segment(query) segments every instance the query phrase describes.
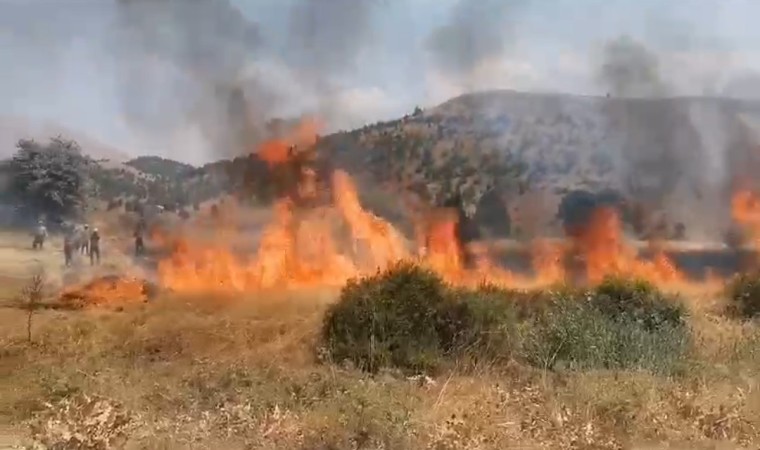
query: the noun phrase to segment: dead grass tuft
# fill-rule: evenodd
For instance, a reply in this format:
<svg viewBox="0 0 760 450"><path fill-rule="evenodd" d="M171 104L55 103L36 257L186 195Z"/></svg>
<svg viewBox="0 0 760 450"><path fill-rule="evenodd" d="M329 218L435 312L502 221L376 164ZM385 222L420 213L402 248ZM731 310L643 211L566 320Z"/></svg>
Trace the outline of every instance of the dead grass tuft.
<svg viewBox="0 0 760 450"><path fill-rule="evenodd" d="M109 399L84 395L78 395L62 399L54 404L46 403L44 410L36 414L30 425L32 438L35 443L35 448L59 448L104 449L123 447L126 442L128 434L138 426L136 419L119 404Z"/></svg>

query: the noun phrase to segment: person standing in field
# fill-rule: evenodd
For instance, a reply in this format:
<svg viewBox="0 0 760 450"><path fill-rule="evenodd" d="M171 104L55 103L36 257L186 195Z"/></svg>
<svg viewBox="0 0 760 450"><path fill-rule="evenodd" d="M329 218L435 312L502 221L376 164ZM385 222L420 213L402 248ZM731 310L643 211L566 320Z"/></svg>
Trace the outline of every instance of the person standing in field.
<svg viewBox="0 0 760 450"><path fill-rule="evenodd" d="M134 233L135 256L137 257L141 256L144 251L144 244L142 228L141 226L138 226Z"/></svg>
<svg viewBox="0 0 760 450"><path fill-rule="evenodd" d="M81 254L85 254L89 255L89 238L90 240L89 226L88 224L84 224L83 228L78 236L78 246Z"/></svg>
<svg viewBox="0 0 760 450"><path fill-rule="evenodd" d="M36 228L33 234L33 249L42 249L44 245L44 242L47 236L47 230L42 220L39 220Z"/></svg>
<svg viewBox="0 0 760 450"><path fill-rule="evenodd" d="M97 227L95 227L89 238L89 253L90 257L91 265L100 264L100 250L99 246L100 240L100 235Z"/></svg>
<svg viewBox="0 0 760 450"><path fill-rule="evenodd" d="M74 238L71 233L66 233L64 237L63 248L64 255L65 259L65 266L68 267L71 265L73 255L74 247Z"/></svg>

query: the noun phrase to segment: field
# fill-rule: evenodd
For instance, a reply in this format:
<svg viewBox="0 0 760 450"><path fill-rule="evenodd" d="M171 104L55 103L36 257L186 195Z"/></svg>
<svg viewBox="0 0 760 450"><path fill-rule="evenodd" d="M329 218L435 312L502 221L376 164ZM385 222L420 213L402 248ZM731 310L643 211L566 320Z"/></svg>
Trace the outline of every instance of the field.
<svg viewBox="0 0 760 450"><path fill-rule="evenodd" d="M115 448L344 449L666 448L756 448L760 440L760 349L760 333L755 325L723 316L721 291L692 293L687 297L688 324L694 336L685 370L663 375L621 370L570 371L529 366L519 362L460 365L456 362L441 372L415 376L387 368L371 376L342 361L330 361L319 338L325 311L337 297L338 291L263 293L232 298L161 297L135 306L77 311L49 308L38 309L32 317L31 343L27 335L27 312L13 302L40 262L54 281L63 261L57 248L40 253L27 249L18 235L4 234L0 243L3 307L0 311L0 449L36 441L52 443L78 436L97 447L105 441Z"/></svg>

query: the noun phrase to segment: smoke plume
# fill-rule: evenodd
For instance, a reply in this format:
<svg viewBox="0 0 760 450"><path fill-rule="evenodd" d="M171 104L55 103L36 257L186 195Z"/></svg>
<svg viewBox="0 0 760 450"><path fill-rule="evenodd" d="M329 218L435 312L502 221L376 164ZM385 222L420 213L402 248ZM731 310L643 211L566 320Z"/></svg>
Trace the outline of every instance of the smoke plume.
<svg viewBox="0 0 760 450"><path fill-rule="evenodd" d="M316 78L323 79L349 71L355 67L357 57L372 36L372 11L378 4L377 0L300 0L293 5L290 12L290 30L288 40L288 60L291 66L303 70L305 75Z"/></svg>
<svg viewBox="0 0 760 450"><path fill-rule="evenodd" d="M450 76L461 77L465 76L484 62L503 55L507 51L512 32L514 12L523 2L511 2L500 0L458 0L447 23L433 30L428 39L427 47L437 67Z"/></svg>
<svg viewBox="0 0 760 450"><path fill-rule="evenodd" d="M614 95L628 97L656 97L665 95L667 90L661 77L658 56L642 44L628 36L622 36L610 41L604 46L603 61L599 69L598 76L607 89Z"/></svg>
<svg viewBox="0 0 760 450"><path fill-rule="evenodd" d="M256 114L248 109L258 103L248 98L257 90L243 84L252 81L243 79L243 70L246 64L261 48L262 40L256 24L249 22L228 0L161 0L119 0L116 7L117 29L115 48L119 56L120 94L125 114L131 124L153 134L161 135L169 128L197 126L211 147L221 153L229 151L239 153L243 151L253 129L252 117ZM266 103L267 98L260 96L255 100ZM175 107L168 115L166 105Z"/></svg>

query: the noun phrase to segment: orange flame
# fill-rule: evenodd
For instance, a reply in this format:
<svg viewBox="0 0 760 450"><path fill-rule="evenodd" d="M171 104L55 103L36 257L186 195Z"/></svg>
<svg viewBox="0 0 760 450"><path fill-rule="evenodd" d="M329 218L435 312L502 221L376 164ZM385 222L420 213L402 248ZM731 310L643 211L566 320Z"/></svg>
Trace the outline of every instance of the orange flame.
<svg viewBox="0 0 760 450"><path fill-rule="evenodd" d="M591 283L598 283L606 276L610 275L619 276L631 276L645 279L658 284L678 282L682 277L672 262L659 250L651 261L638 260L638 251L624 241L622 234L622 225L617 211L612 208L599 208L592 215L590 222L575 239L577 247L585 258L587 279Z"/></svg>
<svg viewBox="0 0 760 450"><path fill-rule="evenodd" d="M266 141L259 146L257 153L260 158L271 165L275 165L284 163L289 160L292 156L291 150L293 146L310 146L315 144L318 131L321 127L319 122L315 119L310 118L299 122L291 134L283 138L277 138Z"/></svg>
<svg viewBox="0 0 760 450"><path fill-rule="evenodd" d="M758 246L760 242L760 198L752 192L748 190L740 190L733 195L731 204L732 210L732 215L735 221L739 223L745 231L749 234L754 246Z"/></svg>
<svg viewBox="0 0 760 450"><path fill-rule="evenodd" d="M564 245L559 245L543 239L538 239L534 241L531 249L532 263L537 283L543 285L547 285L561 282L565 280L565 273L564 262L565 250Z"/></svg>
<svg viewBox="0 0 760 450"><path fill-rule="evenodd" d="M459 219L456 211L451 208L442 208L431 211L425 218L422 227L422 257L428 266L449 280L454 280L461 278L464 267L462 250L457 233Z"/></svg>
<svg viewBox="0 0 760 450"><path fill-rule="evenodd" d="M406 240L394 226L362 207L354 181L346 172L338 170L332 176L332 206L295 209L294 202L286 197L275 203L272 222L261 232L256 253L251 256L239 255L240 243L253 238L242 234L225 219L224 235L219 235L216 244L192 238L192 226L173 241L162 239L173 246L172 254L159 262L157 272L162 286L181 292L219 291L228 293L248 291L342 285L348 278L373 272L400 260L414 258ZM567 245L537 239L531 246L531 260L535 275L533 279L518 276L498 266L486 251L475 255L472 266L466 264L464 247L458 236L459 216L455 208L439 208L427 212L417 224L418 242L421 252L417 259L453 284L468 285L486 282L507 287L519 285L556 283L565 280L564 258ZM587 280L593 284L610 274L641 277L659 284L682 280L681 274L663 252L657 251L651 262L639 259L636 248L624 242L620 218L614 209L604 208L596 211L587 227L575 236L572 242L585 258ZM287 162L291 155L291 145L314 144L317 126L316 121L305 121L287 138L265 142L258 150L259 156L272 165ZM298 187L302 197L316 195L316 173L305 168ZM336 228L344 223L343 236ZM229 216L235 221L234 211Z"/></svg>
<svg viewBox="0 0 760 450"><path fill-rule="evenodd" d="M371 270L386 267L391 263L409 257L407 247L403 239L396 229L386 221L363 209L360 203L355 185L347 173L340 171L336 171L333 176L333 192L335 205L351 229L354 253L364 260Z"/></svg>
<svg viewBox="0 0 760 450"><path fill-rule="evenodd" d="M141 303L147 300L146 284L144 280L128 277L107 276L94 279L88 282L68 287L63 291L60 297L63 303L77 307L83 307L105 305L120 306L137 303Z"/></svg>

